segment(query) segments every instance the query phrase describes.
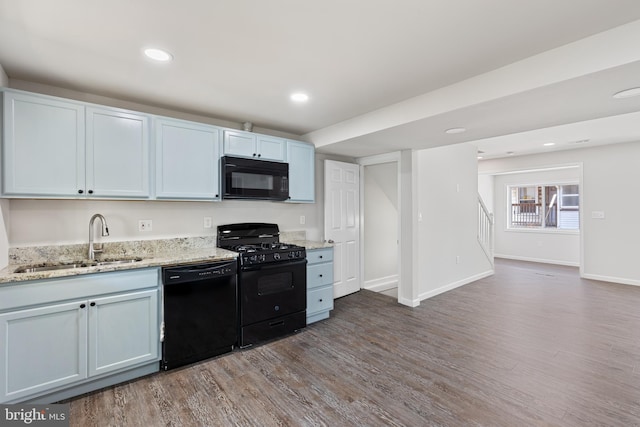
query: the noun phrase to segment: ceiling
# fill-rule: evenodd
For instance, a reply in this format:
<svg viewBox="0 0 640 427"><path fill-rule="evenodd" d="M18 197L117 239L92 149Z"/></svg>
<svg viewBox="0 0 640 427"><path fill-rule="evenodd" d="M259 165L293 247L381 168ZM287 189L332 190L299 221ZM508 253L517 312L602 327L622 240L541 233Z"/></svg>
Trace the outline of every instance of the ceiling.
<svg viewBox="0 0 640 427"><path fill-rule="evenodd" d="M365 0L304 2L297 0L250 1L171 0L57 0L0 0L0 63L11 80L23 80L237 122L252 121L255 126L297 135L314 143L321 152L358 157L411 148L424 148L461 142L474 142L487 158L504 156L508 150L518 154L612 142L640 141L635 112L640 112L640 97L620 100L610 98L617 90L640 86L640 1L634 0L538 0L534 1L492 0ZM161 47L174 55L171 63L157 64L142 56L145 47ZM288 96L295 91L305 91L311 98L305 105L292 102ZM443 131L452 127L467 127L465 134L445 135ZM556 142L552 148L542 146L541 142Z"/></svg>

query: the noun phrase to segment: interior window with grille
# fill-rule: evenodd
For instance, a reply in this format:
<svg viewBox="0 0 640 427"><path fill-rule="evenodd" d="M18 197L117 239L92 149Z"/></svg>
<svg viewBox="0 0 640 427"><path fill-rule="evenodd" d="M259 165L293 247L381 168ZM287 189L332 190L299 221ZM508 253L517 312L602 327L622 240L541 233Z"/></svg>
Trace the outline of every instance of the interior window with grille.
<svg viewBox="0 0 640 427"><path fill-rule="evenodd" d="M508 187L508 228L517 229L546 229L579 230L579 184L556 184L554 185L534 185L512 186Z"/></svg>

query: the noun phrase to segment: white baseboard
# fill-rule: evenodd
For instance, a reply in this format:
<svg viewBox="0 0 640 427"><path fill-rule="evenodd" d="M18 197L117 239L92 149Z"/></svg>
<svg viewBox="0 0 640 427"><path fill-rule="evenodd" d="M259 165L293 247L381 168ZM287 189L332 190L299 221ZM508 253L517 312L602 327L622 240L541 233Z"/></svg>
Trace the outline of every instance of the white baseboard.
<svg viewBox="0 0 640 427"><path fill-rule="evenodd" d="M489 270L484 272L449 284L430 291L424 293L419 295L419 301L434 297L435 296L454 289L461 286L474 282L483 278L488 277L494 274L494 270Z"/></svg>
<svg viewBox="0 0 640 427"><path fill-rule="evenodd" d="M398 286L398 275L393 275L366 281L364 283L364 289L370 290L376 292L380 292L392 289Z"/></svg>
<svg viewBox="0 0 640 427"><path fill-rule="evenodd" d="M419 299L415 300L408 299L399 297L398 299L398 303L399 303L406 306L414 308L419 306L420 302L420 300Z"/></svg>
<svg viewBox="0 0 640 427"><path fill-rule="evenodd" d="M544 259L516 256L495 253L494 256L495 258L499 258L515 260L532 262L550 264L567 266L576 267L580 267L579 262L561 261L558 260Z"/></svg>
<svg viewBox="0 0 640 427"><path fill-rule="evenodd" d="M640 286L640 280L631 279L607 276L598 275L590 274L582 274L581 277L586 279L609 282L621 284L628 285Z"/></svg>

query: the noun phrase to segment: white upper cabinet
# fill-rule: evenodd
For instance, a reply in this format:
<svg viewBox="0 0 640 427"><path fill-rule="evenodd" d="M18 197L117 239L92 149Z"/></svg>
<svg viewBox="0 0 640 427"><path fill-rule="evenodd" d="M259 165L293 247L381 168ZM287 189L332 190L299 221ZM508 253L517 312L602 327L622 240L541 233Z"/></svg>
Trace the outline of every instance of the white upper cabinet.
<svg viewBox="0 0 640 427"><path fill-rule="evenodd" d="M149 197L149 120L147 116L129 113L114 109L87 107L86 111L87 121L86 168L86 188L88 195L96 197L112 197L145 198Z"/></svg>
<svg viewBox="0 0 640 427"><path fill-rule="evenodd" d="M27 195L32 196L77 196L79 190L84 190L85 173L84 168L85 144L85 129L84 106L76 103L17 93L5 92L3 103L4 112L3 143L3 194L9 196Z"/></svg>
<svg viewBox="0 0 640 427"><path fill-rule="evenodd" d="M281 161L285 161L286 145L286 141L279 138L262 135L256 135L257 141L256 149L259 159L266 160Z"/></svg>
<svg viewBox="0 0 640 427"><path fill-rule="evenodd" d="M294 141L288 141L287 146L287 161L289 165L289 188L290 202L304 202L313 203L315 200L315 147L310 144Z"/></svg>
<svg viewBox="0 0 640 427"><path fill-rule="evenodd" d="M149 117L116 109L93 107L77 102L46 96L5 91L3 103L4 134L3 139L3 195L10 197L40 197L63 198L91 197L114 198L149 198Z"/></svg>
<svg viewBox="0 0 640 427"><path fill-rule="evenodd" d="M155 120L156 164L156 198L165 199L220 200L219 185L219 129L213 126L203 125L191 122L162 118Z"/></svg>
<svg viewBox="0 0 640 427"><path fill-rule="evenodd" d="M286 141L279 138L256 134L248 132L225 130L224 134L223 151L224 155L228 155L275 161L284 161L286 149Z"/></svg>

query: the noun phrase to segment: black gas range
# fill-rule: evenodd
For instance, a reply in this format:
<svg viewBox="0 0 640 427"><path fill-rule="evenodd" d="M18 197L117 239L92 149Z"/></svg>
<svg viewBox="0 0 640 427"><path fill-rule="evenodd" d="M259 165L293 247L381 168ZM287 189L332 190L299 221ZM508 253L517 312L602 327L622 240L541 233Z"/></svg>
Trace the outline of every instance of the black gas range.
<svg viewBox="0 0 640 427"><path fill-rule="evenodd" d="M244 347L288 334L306 326L306 252L304 247L279 242L279 229L277 224L263 223L241 223L217 226L217 246L226 249L238 252L238 299L239 327L238 346Z"/></svg>

